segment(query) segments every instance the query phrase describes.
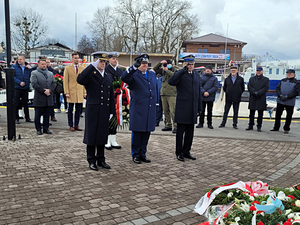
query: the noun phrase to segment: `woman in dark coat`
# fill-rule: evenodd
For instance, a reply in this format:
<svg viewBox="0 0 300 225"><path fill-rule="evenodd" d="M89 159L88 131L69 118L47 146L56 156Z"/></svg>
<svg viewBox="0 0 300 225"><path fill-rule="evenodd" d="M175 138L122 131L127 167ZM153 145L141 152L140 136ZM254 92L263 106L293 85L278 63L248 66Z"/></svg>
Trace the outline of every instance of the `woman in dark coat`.
<svg viewBox="0 0 300 225"><path fill-rule="evenodd" d="M98 166L108 169L111 167L105 163L104 150L104 146L107 141L109 126L109 120L112 115L116 113L115 107L114 92L112 84L112 77L105 73L104 69L105 67L105 58L99 53L93 56L99 57L99 61L96 62L90 65L79 74L77 78L77 82L82 85L84 85L87 92L86 106L85 111L85 130L83 143L87 144L87 159L92 170L98 170L96 165L96 161L98 161ZM95 155L95 148L97 145L97 155Z"/></svg>
<svg viewBox="0 0 300 225"><path fill-rule="evenodd" d="M130 126L129 128L132 132L132 145L131 143L132 155L133 161L138 164L142 162L152 162L146 156L147 146L150 135L150 131L151 132L155 130L156 115L156 82L157 82L155 73L147 70L149 57L146 53L136 58L136 62L126 71L122 74L121 78L124 82L128 84L131 91L132 91L131 96L130 109L129 113L130 117Z"/></svg>
<svg viewBox="0 0 300 225"><path fill-rule="evenodd" d="M249 126L245 129L248 130L253 130L254 122L254 117L256 109L258 111L257 124L257 131L261 131L263 116L263 111L267 109L266 98L266 94L269 88L269 78L263 76L263 68L261 67L257 67L257 69L256 76L250 78L248 84L248 90L250 95L248 109L250 109L249 122Z"/></svg>

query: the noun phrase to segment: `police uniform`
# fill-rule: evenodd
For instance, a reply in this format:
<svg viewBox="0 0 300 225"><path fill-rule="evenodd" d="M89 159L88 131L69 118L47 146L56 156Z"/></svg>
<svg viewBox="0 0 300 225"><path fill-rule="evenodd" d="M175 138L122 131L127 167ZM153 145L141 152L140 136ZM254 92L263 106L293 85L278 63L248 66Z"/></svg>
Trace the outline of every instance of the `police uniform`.
<svg viewBox="0 0 300 225"><path fill-rule="evenodd" d="M150 57L146 54L145 54L135 58L136 62L122 74L121 78L124 82L128 84L131 91L132 91L131 96L130 109L129 113L130 117L130 126L129 128L132 132L131 148L132 152L132 157L134 162L140 164L142 160L142 162L152 162L146 158L147 146L150 135L150 132L155 130L156 114L156 76L154 72L150 71L143 72L137 68L143 63L148 63Z"/></svg>
<svg viewBox="0 0 300 225"><path fill-rule="evenodd" d="M113 148L120 149L121 147L116 141L117 126L113 126L115 127L109 127L109 133L107 142L105 146L106 149L110 150ZM112 77L113 81L118 81L121 77L121 76L124 71L116 66L115 68L110 64L108 64L105 69L105 72ZM119 53L117 52L112 52L108 54L108 58L117 58L119 57Z"/></svg>
<svg viewBox="0 0 300 225"><path fill-rule="evenodd" d="M80 73L77 78L77 82L85 86L87 93L85 113L85 129L84 138L83 142L87 145L87 160L92 170L98 170L96 165L96 161L98 162L98 166L109 169L110 167L105 163L104 150L104 146L106 143L108 135L109 120L112 115L116 113L115 106L114 92L112 84L112 77L107 74L104 69L101 74L97 67L99 60L105 60L106 53L101 52L97 52L93 54L94 58L98 59L95 63L91 64ZM97 152L95 155L96 145L97 147Z"/></svg>

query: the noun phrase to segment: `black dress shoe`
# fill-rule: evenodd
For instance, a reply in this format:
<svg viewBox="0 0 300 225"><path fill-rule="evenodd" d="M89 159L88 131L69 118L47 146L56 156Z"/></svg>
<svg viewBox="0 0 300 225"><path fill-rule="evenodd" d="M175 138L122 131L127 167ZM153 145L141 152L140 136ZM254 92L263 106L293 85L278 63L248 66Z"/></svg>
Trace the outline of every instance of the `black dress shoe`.
<svg viewBox="0 0 300 225"><path fill-rule="evenodd" d="M164 127L166 128L162 128L162 131L172 131L172 128Z"/></svg>
<svg viewBox="0 0 300 225"><path fill-rule="evenodd" d="M210 129L214 129L212 125L208 125L209 130Z"/></svg>
<svg viewBox="0 0 300 225"><path fill-rule="evenodd" d="M110 150L112 150L112 147L110 145L109 147L105 147L105 149Z"/></svg>
<svg viewBox="0 0 300 225"><path fill-rule="evenodd" d="M100 167L107 169L111 169L111 167L105 162L98 162L98 166L102 166Z"/></svg>
<svg viewBox="0 0 300 225"><path fill-rule="evenodd" d="M177 158L179 161L185 161L184 157L180 155L178 155Z"/></svg>
<svg viewBox="0 0 300 225"><path fill-rule="evenodd" d="M158 124L155 125L156 127L160 125Z"/></svg>
<svg viewBox="0 0 300 225"><path fill-rule="evenodd" d="M203 128L203 124L200 124L200 123L195 127L198 128Z"/></svg>
<svg viewBox="0 0 300 225"><path fill-rule="evenodd" d="M238 129L237 125L233 125L234 130L235 129Z"/></svg>
<svg viewBox="0 0 300 225"><path fill-rule="evenodd" d="M221 124L220 123L219 128L221 128L225 127L225 124Z"/></svg>
<svg viewBox="0 0 300 225"><path fill-rule="evenodd" d="M117 145L119 146L115 146L111 145L111 148L117 149L121 149L121 146Z"/></svg>
<svg viewBox="0 0 300 225"><path fill-rule="evenodd" d="M288 134L290 132L288 130L284 130L284 134Z"/></svg>
<svg viewBox="0 0 300 225"><path fill-rule="evenodd" d="M15 120L15 124L20 124L19 120Z"/></svg>
<svg viewBox="0 0 300 225"><path fill-rule="evenodd" d="M35 122L33 121L29 118L30 119L26 119L26 122L33 123Z"/></svg>
<svg viewBox="0 0 300 225"><path fill-rule="evenodd" d="M260 132L261 132L261 127L257 127L257 131Z"/></svg>
<svg viewBox="0 0 300 225"><path fill-rule="evenodd" d="M43 133L50 134L51 134L53 133L48 130L43 130Z"/></svg>
<svg viewBox="0 0 300 225"><path fill-rule="evenodd" d="M147 163L150 163L152 161L146 157L140 157L140 161Z"/></svg>
<svg viewBox="0 0 300 225"><path fill-rule="evenodd" d="M43 134L39 129L37 132L37 135L42 135Z"/></svg>
<svg viewBox="0 0 300 225"><path fill-rule="evenodd" d="M279 131L279 129L276 129L274 128L269 131Z"/></svg>
<svg viewBox="0 0 300 225"><path fill-rule="evenodd" d="M253 130L253 127L248 126L245 130L247 131L252 130Z"/></svg>
<svg viewBox="0 0 300 225"><path fill-rule="evenodd" d="M24 117L22 116L20 117L18 118L20 119L24 119Z"/></svg>
<svg viewBox="0 0 300 225"><path fill-rule="evenodd" d="M183 157L186 158L194 160L195 160L197 159L190 154L184 154Z"/></svg>
<svg viewBox="0 0 300 225"><path fill-rule="evenodd" d="M177 129L174 128L172 132L172 133L176 134L177 133Z"/></svg>
<svg viewBox="0 0 300 225"><path fill-rule="evenodd" d="M97 164L91 163L89 166L90 169L93 170L98 171L98 167L95 165Z"/></svg>
<svg viewBox="0 0 300 225"><path fill-rule="evenodd" d="M141 164L141 162L140 158L133 158L133 162L139 164Z"/></svg>

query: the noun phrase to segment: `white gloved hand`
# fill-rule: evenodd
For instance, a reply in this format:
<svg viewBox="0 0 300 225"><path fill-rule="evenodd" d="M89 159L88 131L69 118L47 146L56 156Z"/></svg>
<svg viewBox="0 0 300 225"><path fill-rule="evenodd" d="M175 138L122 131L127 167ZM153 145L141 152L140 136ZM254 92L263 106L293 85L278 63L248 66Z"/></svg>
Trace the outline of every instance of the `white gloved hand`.
<svg viewBox="0 0 300 225"><path fill-rule="evenodd" d="M113 116L113 114L110 114L109 120L111 120Z"/></svg>
<svg viewBox="0 0 300 225"><path fill-rule="evenodd" d="M99 62L99 58L97 61L92 63L92 64L96 69Z"/></svg>

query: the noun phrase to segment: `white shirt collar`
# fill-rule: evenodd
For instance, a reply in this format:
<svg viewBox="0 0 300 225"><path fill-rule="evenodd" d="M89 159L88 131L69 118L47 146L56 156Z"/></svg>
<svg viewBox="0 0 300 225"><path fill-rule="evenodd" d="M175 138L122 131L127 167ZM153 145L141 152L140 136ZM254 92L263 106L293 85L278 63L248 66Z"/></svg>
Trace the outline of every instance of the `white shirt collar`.
<svg viewBox="0 0 300 225"><path fill-rule="evenodd" d="M110 64L111 67L116 71L117 70L117 66L115 66L115 67Z"/></svg>

